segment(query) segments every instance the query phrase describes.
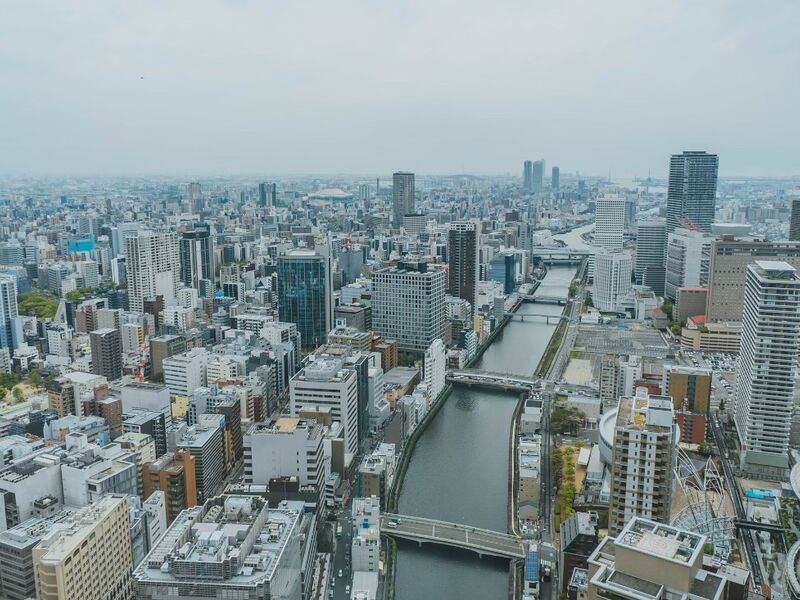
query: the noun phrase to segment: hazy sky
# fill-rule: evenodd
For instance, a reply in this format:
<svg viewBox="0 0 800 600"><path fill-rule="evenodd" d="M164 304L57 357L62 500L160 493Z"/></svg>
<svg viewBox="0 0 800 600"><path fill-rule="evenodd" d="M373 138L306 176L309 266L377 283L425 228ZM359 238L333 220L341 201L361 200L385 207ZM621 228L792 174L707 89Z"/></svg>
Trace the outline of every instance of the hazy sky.
<svg viewBox="0 0 800 600"><path fill-rule="evenodd" d="M543 158L567 172L621 175L665 174L670 153L692 148L719 152L721 175L800 175L800 1L542 1L332 0L128 1L63 1L1 0L0 5L0 173L89 174L366 173L411 170L423 173L520 173L523 160Z"/></svg>

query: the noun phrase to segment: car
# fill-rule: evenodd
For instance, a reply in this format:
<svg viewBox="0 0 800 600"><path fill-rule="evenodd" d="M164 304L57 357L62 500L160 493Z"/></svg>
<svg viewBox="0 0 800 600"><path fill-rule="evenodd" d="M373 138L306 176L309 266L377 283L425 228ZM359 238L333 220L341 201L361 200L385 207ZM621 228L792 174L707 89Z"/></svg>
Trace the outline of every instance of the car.
<svg viewBox="0 0 800 600"><path fill-rule="evenodd" d="M398 524L396 521L390 521L387 523L387 527L391 529L396 529Z"/></svg>
<svg viewBox="0 0 800 600"><path fill-rule="evenodd" d="M338 573L338 577L342 578L341 577L343 576L343 570L341 569L339 569Z"/></svg>
<svg viewBox="0 0 800 600"><path fill-rule="evenodd" d="M350 585L347 585L345 589L345 593L348 594L350 593Z"/></svg>

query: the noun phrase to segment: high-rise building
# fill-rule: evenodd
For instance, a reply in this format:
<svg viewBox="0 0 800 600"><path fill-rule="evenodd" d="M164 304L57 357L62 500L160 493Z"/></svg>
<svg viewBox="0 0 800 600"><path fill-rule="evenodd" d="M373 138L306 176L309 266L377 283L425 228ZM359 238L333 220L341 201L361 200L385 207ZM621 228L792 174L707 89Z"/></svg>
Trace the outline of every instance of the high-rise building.
<svg viewBox="0 0 800 600"><path fill-rule="evenodd" d="M726 236L711 242L710 257L705 313L707 321L741 321L743 301L748 266L758 260L785 261L796 269L800 269L800 242L753 240L737 240Z"/></svg>
<svg viewBox="0 0 800 600"><path fill-rule="evenodd" d="M668 186L667 232L671 233L678 228L691 228L695 227L704 232L710 232L715 213L717 181L719 158L717 154L709 154L703 151L688 151L681 154L671 156Z"/></svg>
<svg viewBox="0 0 800 600"><path fill-rule="evenodd" d="M701 443L706 439L707 421L711 405L712 373L709 369L676 365L663 365L662 388L664 395L671 397L681 435L681 442L693 444Z"/></svg>
<svg viewBox="0 0 800 600"><path fill-rule="evenodd" d="M533 162L529 160L525 160L523 168L523 187L524 191L529 192L533 192Z"/></svg>
<svg viewBox="0 0 800 600"><path fill-rule="evenodd" d="M650 286L656 295L664 295L666 235L666 220L662 218L639 221L637 225L636 252L635 266L634 270L637 284Z"/></svg>
<svg viewBox="0 0 800 600"><path fill-rule="evenodd" d="M188 450L179 450L175 452L168 452L154 461L143 465L143 476L144 494L147 498L155 491L162 491L165 496L165 502L167 522L171 523L182 511L197 504L196 473L196 460Z"/></svg>
<svg viewBox="0 0 800 600"><path fill-rule="evenodd" d="M792 200L791 209L789 235L789 240L794 241L800 241L800 198L796 198Z"/></svg>
<svg viewBox="0 0 800 600"><path fill-rule="evenodd" d="M543 158L534 162L532 166L532 192L535 193L543 191L544 187L544 182L545 162Z"/></svg>
<svg viewBox="0 0 800 600"><path fill-rule="evenodd" d="M708 280L708 274L711 244L713 237L700 231L679 228L668 234L666 257L666 269L664 289L665 296L674 302L677 298L677 289L684 287L706 287Z"/></svg>
<svg viewBox="0 0 800 600"><path fill-rule="evenodd" d="M402 226L403 215L415 213L415 177L414 173L406 172L397 172L393 174L393 224L396 228Z"/></svg>
<svg viewBox="0 0 800 600"><path fill-rule="evenodd" d="M198 289L201 279L214 280L215 276L213 239L210 234L210 227L206 224L198 224L192 229L183 231L179 240L180 262L180 280L187 287Z"/></svg>
<svg viewBox="0 0 800 600"><path fill-rule="evenodd" d="M292 417L298 417L303 410L322 408L330 411L333 420L342 424L346 453L354 456L359 450L359 409L358 376L355 370L346 369L344 359L331 357L317 358L310 362L290 380L290 408Z"/></svg>
<svg viewBox="0 0 800 600"><path fill-rule="evenodd" d="M145 299L161 296L167 305L174 304L180 272L180 261L177 236L174 232L158 232L143 230L124 238L125 242L129 308L135 312L143 313Z"/></svg>
<svg viewBox="0 0 800 600"><path fill-rule="evenodd" d="M595 307L602 311L617 311L621 300L631 289L632 259L628 252L603 252L595 255L595 262L594 283L592 291L592 299Z"/></svg>
<svg viewBox="0 0 800 600"><path fill-rule="evenodd" d="M111 328L104 328L90 332L90 343L92 359L92 373L103 376L110 381L116 380L122 378L122 344L119 330Z"/></svg>
<svg viewBox="0 0 800 600"><path fill-rule="evenodd" d="M446 276L443 270L431 268L426 262L401 262L395 266L376 271L373 275L373 292L372 303L374 332L381 337L396 340L399 349L418 352L424 352L436 338L444 338L445 314L445 282Z"/></svg>
<svg viewBox="0 0 800 600"><path fill-rule="evenodd" d="M209 361L209 353L203 348L195 348L184 353L165 358L163 364L164 383L171 394L179 396L191 396L196 388L207 386L207 373L206 369Z"/></svg>
<svg viewBox="0 0 800 600"><path fill-rule="evenodd" d="M645 388L638 388L633 397L621 396L617 410L613 445L609 527L611 535L618 534L633 517L643 517L665 522L670 520L674 477L673 469L677 463L677 445L679 434L675 421L672 399L667 396L650 396Z"/></svg>
<svg viewBox="0 0 800 600"><path fill-rule="evenodd" d="M788 463L789 435L793 408L795 366L800 348L800 278L793 266L781 261L757 261L748 266L744 297L740 356L736 372L734 417L741 446L742 463L766 470L786 470Z"/></svg>
<svg viewBox="0 0 800 600"><path fill-rule="evenodd" d="M201 503L221 492L224 484L225 470L224 443L223 426L214 426L201 425L187 428L176 442L176 449L188 451L194 459L197 500Z"/></svg>
<svg viewBox="0 0 800 600"><path fill-rule="evenodd" d="M155 442L151 435L142 433L127 432L113 440L117 443L126 451L131 453L137 468L137 492L140 498L147 498L150 494L144 494L144 465L153 462L156 458Z"/></svg>
<svg viewBox="0 0 800 600"><path fill-rule="evenodd" d="M560 188L560 170L558 166L553 166L551 172L551 189L556 190Z"/></svg>
<svg viewBox="0 0 800 600"><path fill-rule="evenodd" d="M300 600L302 583L301 570L303 563L302 503L299 510L283 505L270 509L266 500L261 497L229 494L207 500L204 505L188 508L179 515L134 572L138 600L161 600L166 598L204 600L227 598L242 600L262 600L266 598L286 600Z"/></svg>
<svg viewBox="0 0 800 600"><path fill-rule="evenodd" d="M461 298L469 302L474 313L477 309L478 253L478 230L475 222L467 221L458 221L450 224L448 235L448 291L450 295Z"/></svg>
<svg viewBox="0 0 800 600"><path fill-rule="evenodd" d="M604 249L611 252L622 250L624 239L625 207L625 198L621 196L608 194L597 198L596 203L594 243Z"/></svg>
<svg viewBox="0 0 800 600"><path fill-rule="evenodd" d="M21 323L19 319L17 301L17 286L15 277L4 275L0 275L0 348L8 348L12 351L17 348L23 343L23 335Z"/></svg>
<svg viewBox="0 0 800 600"><path fill-rule="evenodd" d="M123 495L110 495L79 511L58 526L54 526L42 540L33 548L32 555L34 567L37 600L104 600L108 599L131 600L135 597L131 574L133 566L128 499Z"/></svg>
<svg viewBox="0 0 800 600"><path fill-rule="evenodd" d="M280 320L296 324L303 347L314 347L325 343L328 333L332 328L332 294L330 264L328 258L316 252L307 250L296 250L279 257L277 266L278 282L278 299Z"/></svg>
<svg viewBox="0 0 800 600"><path fill-rule="evenodd" d="M259 199L259 206L263 208L267 208L275 206L276 200L276 183L259 183L258 187Z"/></svg>

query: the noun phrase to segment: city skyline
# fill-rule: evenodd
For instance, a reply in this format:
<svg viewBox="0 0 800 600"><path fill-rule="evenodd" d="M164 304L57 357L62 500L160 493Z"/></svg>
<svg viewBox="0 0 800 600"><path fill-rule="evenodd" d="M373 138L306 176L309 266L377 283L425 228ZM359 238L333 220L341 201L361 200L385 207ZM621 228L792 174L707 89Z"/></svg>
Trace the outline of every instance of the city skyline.
<svg viewBox="0 0 800 600"><path fill-rule="evenodd" d="M710 2L699 9L687 2L651 8L619 2L596 5L517 4L498 8L480 4L418 3L364 9L359 3L315 4L306 14L252 3L123 7L113 15L94 2L40 10L35 3L7 3L0 28L0 70L11 93L0 100L0 163L5 174L84 174L390 172L399 167L417 173L517 173L522 158L541 156L563 171L628 177L666 174L665 156L685 149L702 148L721 155L720 176L797 176L800 166L794 144L800 125L793 117L800 89L786 74L798 71L800 56L791 40L800 12L793 3L776 4L768 12ZM410 42L399 52L392 42L400 27ZM209 44L205 32L215 31L214 44ZM263 23L270 23L270 36L263 35Z"/></svg>

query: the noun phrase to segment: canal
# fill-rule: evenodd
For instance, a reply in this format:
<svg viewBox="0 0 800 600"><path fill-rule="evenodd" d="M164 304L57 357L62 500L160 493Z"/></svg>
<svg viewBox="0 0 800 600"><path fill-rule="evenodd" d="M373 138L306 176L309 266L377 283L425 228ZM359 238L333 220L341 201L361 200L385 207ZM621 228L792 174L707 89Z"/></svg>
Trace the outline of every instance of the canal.
<svg viewBox="0 0 800 600"><path fill-rule="evenodd" d="M517 399L516 395L456 386L444 405L418 441L408 467L397 506L400 513L445 520L505 532L508 526L508 468L510 423ZM508 561L489 558L480 559L473 553L449 548L398 542L398 553L395 592L395 600L415 600L426 598L445 600L479 600L507 598ZM530 318L522 322L512 321L503 330L475 367L484 370L532 375L558 322ZM566 295L575 271L574 267L555 267L550 269L540 288L542 295ZM537 304L522 304L519 313L560 314L564 306Z"/></svg>

